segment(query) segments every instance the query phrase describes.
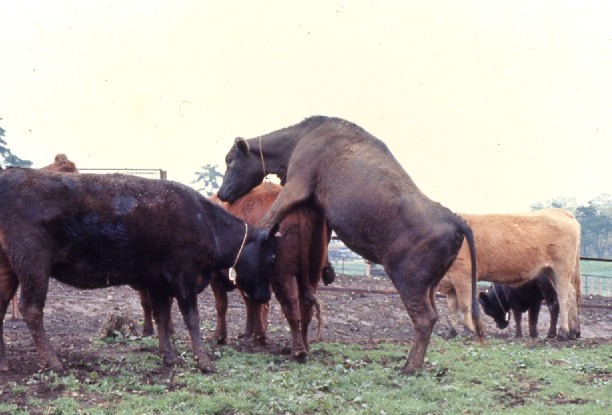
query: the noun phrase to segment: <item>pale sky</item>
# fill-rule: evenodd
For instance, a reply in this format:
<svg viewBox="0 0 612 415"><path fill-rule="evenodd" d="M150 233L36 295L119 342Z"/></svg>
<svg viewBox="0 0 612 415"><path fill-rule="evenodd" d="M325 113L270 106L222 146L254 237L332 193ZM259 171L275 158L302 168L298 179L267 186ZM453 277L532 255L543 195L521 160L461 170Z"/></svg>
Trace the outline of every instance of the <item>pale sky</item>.
<svg viewBox="0 0 612 415"><path fill-rule="evenodd" d="M203 164L218 164L224 172L223 158L236 136L252 137L294 124L313 114L336 116L355 122L385 142L423 192L460 214L527 211L531 204L553 198L576 198L580 204L612 190L612 1L331 1L73 0L0 2L0 126L6 130L5 139L14 153L40 167L51 163L56 153L65 153L81 168L160 168L168 171L169 178L188 184Z"/></svg>

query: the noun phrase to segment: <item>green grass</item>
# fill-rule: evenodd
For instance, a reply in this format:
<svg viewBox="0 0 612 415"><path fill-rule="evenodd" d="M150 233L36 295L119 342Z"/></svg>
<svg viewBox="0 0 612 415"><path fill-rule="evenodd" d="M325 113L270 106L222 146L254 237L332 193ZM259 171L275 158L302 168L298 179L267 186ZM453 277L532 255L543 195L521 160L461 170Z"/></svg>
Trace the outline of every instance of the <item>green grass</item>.
<svg viewBox="0 0 612 415"><path fill-rule="evenodd" d="M580 341L573 347L557 347L542 343L535 345L494 340L483 346L460 340L446 341L436 337L431 342L424 371L416 376L404 376L399 373L410 345L384 344L366 347L350 344L321 343L314 345L311 358L307 364L297 364L277 355L238 352L230 347L218 348L215 353L218 372L213 375L201 375L183 344L184 365L173 369L161 369L159 359L146 341L129 342L124 356L111 354L100 361L100 370L71 370L68 375L36 374L22 384L8 385L9 393L23 393L30 386L43 382L61 391L56 399L45 401L36 396L36 388L30 389L27 408L0 403L0 413L103 414L378 414L591 414L609 413L612 395L611 374L612 344L595 345ZM104 352L105 348L121 346L97 344L98 352Z"/></svg>

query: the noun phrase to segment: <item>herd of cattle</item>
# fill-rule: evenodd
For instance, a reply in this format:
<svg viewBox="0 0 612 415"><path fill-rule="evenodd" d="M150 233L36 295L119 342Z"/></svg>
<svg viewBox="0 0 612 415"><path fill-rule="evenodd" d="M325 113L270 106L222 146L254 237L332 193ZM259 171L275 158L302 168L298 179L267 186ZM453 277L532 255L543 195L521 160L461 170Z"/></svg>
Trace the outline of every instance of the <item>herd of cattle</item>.
<svg viewBox="0 0 612 415"><path fill-rule="evenodd" d="M438 290L447 296L453 334L460 330L459 311L463 313L463 328L484 338L478 303L504 329L508 324L511 310L516 319L516 336L522 336L521 313L529 312L529 335L536 338L538 315L543 299L552 313L548 336L563 339L579 337L580 270L579 265L580 225L569 211L552 208L526 214L456 215L422 193L382 142L356 125L341 119L315 116L292 126L251 139L237 138L226 156L226 172L217 195L209 200L188 187L170 181L145 179L131 176L83 174L62 154L51 165L41 169L6 168L0 174L0 371L10 371L2 325L10 302L20 288L19 308L43 363L53 371L64 371L44 329L43 314L50 277L79 288L98 288L128 284L139 292L144 314L143 334L151 335L156 322L160 353L166 365L180 361L170 342L172 302L175 298L189 333L196 362L202 372L214 372L214 364L202 346L196 297L210 283L218 315L214 339L223 344L228 339L225 317L228 306L227 292L238 287L246 307L245 333L261 343L266 339L268 302L273 291L290 326L293 359L304 362L309 352L308 328L314 315L321 326L321 310L316 296L319 283L332 284L335 275L327 260L327 246L333 230L348 247L369 261L382 264L397 290L415 328L415 340L403 371L409 374L421 368L433 328L438 318L434 296ZM477 279L495 283L488 292L477 294ZM267 174L278 175L282 186L262 182Z"/></svg>

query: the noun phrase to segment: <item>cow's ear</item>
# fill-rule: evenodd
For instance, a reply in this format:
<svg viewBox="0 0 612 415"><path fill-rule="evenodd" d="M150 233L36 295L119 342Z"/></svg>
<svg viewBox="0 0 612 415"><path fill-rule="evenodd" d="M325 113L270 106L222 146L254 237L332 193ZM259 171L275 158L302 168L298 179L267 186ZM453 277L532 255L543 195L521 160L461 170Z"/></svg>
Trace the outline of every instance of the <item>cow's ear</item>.
<svg viewBox="0 0 612 415"><path fill-rule="evenodd" d="M245 139L241 137L237 137L235 140L235 144L238 150L244 154L248 154L249 150L249 146Z"/></svg>

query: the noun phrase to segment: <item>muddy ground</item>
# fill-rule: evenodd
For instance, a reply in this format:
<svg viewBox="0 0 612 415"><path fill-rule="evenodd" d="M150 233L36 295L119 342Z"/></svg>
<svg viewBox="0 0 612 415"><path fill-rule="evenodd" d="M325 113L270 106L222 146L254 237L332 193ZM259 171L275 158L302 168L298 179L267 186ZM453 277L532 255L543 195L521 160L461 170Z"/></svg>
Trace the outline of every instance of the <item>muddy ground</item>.
<svg viewBox="0 0 612 415"><path fill-rule="evenodd" d="M97 356L89 350L92 340L97 339L101 329L110 314L122 315L141 323L142 313L137 294L127 286L91 291L79 290L51 281L45 314L45 325L61 361L70 369L75 369L91 360L90 365L95 368ZM321 333L322 341L369 343L378 341L407 342L412 340L412 326L397 294L382 294L362 292L363 289L380 290L394 290L388 279L379 279L338 275L333 287L358 287L359 291L332 291L321 289L319 296L324 320ZM22 385L34 374L40 371L39 360L27 328L22 319L12 320L10 309L5 320L5 337L8 358L14 369L8 373L0 373L0 400L10 402L15 399L4 386L12 382ZM593 343L612 343L612 298L591 296L583 299L581 313L582 337ZM289 349L288 329L277 302L273 300L270 313L269 346L273 353L286 354ZM250 342L238 338L244 324L244 311L239 295L230 292L230 308L228 312L229 347L249 348ZM214 303L211 292L208 288L199 298L199 307L204 339L210 340L215 323ZM489 336L512 338L514 334L514 323L507 329L502 331L496 328L489 317L484 316L485 327ZM438 299L438 306L441 316L435 328L435 335L445 336L448 326L445 299ZM188 337L178 311L174 305L173 316L178 338L187 341ZM539 324L540 341L549 341L544 338L548 329L549 315L544 305ZM526 314L523 318L523 332L528 332ZM44 399L44 390L36 392L39 398ZM312 338L315 332L316 320L311 327ZM49 391L50 398L56 396L57 391Z"/></svg>

